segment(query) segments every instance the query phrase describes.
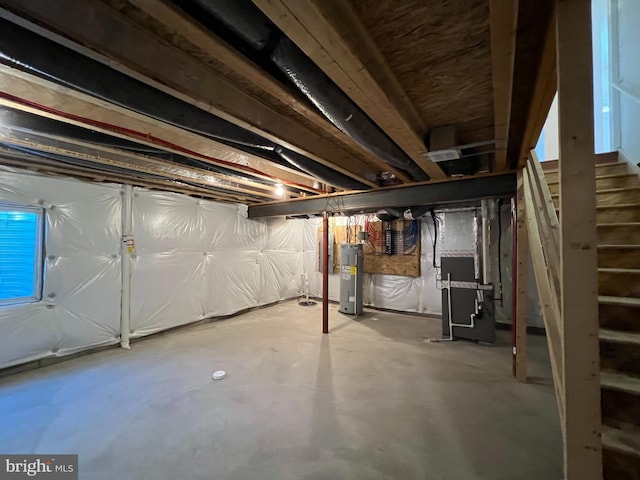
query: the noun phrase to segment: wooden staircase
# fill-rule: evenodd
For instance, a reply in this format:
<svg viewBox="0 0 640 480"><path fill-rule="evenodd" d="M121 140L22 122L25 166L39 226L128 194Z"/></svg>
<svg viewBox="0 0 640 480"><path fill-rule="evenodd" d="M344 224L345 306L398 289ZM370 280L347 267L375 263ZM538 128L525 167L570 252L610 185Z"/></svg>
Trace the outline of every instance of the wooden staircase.
<svg viewBox="0 0 640 480"><path fill-rule="evenodd" d="M640 180L636 174L630 172L626 163L617 162L596 165L598 252L601 384L602 434L604 480L640 480ZM556 208L559 204L558 170L546 170L544 174Z"/></svg>

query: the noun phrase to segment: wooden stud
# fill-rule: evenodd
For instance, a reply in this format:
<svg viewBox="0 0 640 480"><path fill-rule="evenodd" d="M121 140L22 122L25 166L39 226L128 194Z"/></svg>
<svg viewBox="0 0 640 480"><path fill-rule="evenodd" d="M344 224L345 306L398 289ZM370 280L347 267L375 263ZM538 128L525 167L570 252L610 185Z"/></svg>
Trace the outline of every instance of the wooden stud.
<svg viewBox="0 0 640 480"><path fill-rule="evenodd" d="M597 254L595 175L592 76L591 0L556 0L557 60L559 112L560 230L561 260L561 304L564 369L565 421L564 465L566 480L602 479L601 416L600 403L599 340Z"/></svg>
<svg viewBox="0 0 640 480"><path fill-rule="evenodd" d="M523 169L518 172L518 183L516 200L517 208L516 258L517 266L516 287L517 291L516 302L516 315L514 320L516 328L515 355L516 364L515 373L516 379L521 382L526 382L527 376L527 302L529 250L527 226L525 212Z"/></svg>
<svg viewBox="0 0 640 480"><path fill-rule="evenodd" d="M508 169L507 148L509 133L514 72L518 15L518 0L490 0L491 45L493 78L493 93L496 151L492 171L503 171Z"/></svg>
<svg viewBox="0 0 640 480"><path fill-rule="evenodd" d="M422 139L425 127L373 40L347 2L343 0L253 0L256 5L300 48L417 164L433 179L446 178L442 169L424 156L427 150Z"/></svg>
<svg viewBox="0 0 640 480"><path fill-rule="evenodd" d="M259 101L193 57L139 27L119 12L98 0L85 0L80 10L74 0L58 0L54 2L42 2L38 0L4 0L0 15L50 39L171 95L317 161L340 165L351 172L350 176L367 185L374 187L376 183L366 178L367 170L348 153L300 124Z"/></svg>

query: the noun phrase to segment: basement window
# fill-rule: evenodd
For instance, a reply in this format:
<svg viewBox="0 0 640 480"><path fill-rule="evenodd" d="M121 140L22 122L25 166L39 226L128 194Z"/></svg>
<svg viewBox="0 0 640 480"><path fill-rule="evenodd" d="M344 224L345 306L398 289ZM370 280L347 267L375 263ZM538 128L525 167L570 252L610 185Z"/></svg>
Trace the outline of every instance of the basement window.
<svg viewBox="0 0 640 480"><path fill-rule="evenodd" d="M0 204L0 306L11 304L34 302L41 300L43 269L42 253L43 249L43 210L37 207L19 206Z"/></svg>

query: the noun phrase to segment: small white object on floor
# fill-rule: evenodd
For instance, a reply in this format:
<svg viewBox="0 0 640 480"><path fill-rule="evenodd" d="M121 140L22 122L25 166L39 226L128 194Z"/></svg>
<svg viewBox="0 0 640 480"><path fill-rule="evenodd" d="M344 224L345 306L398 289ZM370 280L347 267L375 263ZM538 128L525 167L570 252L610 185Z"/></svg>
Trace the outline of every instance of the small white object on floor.
<svg viewBox="0 0 640 480"><path fill-rule="evenodd" d="M212 376L213 380L220 380L226 377L226 372L221 370L219 371L215 371Z"/></svg>

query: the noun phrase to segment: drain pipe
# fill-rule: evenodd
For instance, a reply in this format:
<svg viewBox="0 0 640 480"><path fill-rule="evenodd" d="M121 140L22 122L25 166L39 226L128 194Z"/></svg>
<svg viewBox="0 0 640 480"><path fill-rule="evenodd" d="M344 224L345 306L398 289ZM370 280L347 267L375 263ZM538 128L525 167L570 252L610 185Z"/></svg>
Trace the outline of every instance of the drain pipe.
<svg viewBox="0 0 640 480"><path fill-rule="evenodd" d="M122 292L121 299L121 323L120 344L123 349L131 349L129 340L130 330L131 269L131 260L135 249L132 228L132 215L133 189L132 185L124 185L122 192L123 197L122 210L122 230L121 253Z"/></svg>
<svg viewBox="0 0 640 480"><path fill-rule="evenodd" d="M517 346L518 326L516 321L517 313L517 302L518 294L517 275L518 271L517 250L518 239L517 232L517 208L516 199L514 196L511 200L511 222L512 244L512 329L512 374L515 378L517 375Z"/></svg>
<svg viewBox="0 0 640 480"><path fill-rule="evenodd" d="M489 221L488 223L489 211L488 200L481 200L481 211L482 233L482 283L486 285L489 283Z"/></svg>

